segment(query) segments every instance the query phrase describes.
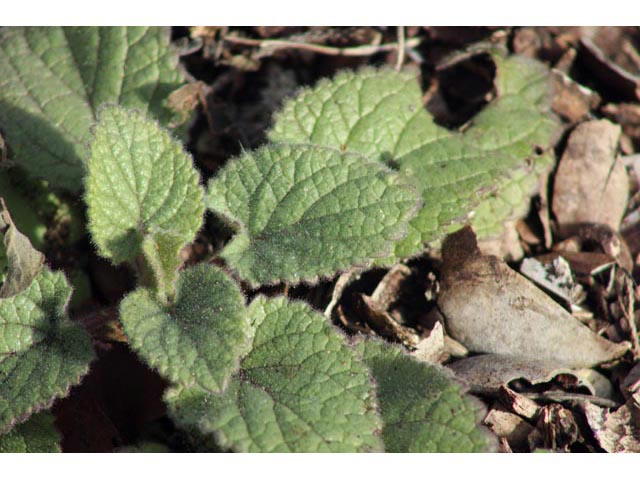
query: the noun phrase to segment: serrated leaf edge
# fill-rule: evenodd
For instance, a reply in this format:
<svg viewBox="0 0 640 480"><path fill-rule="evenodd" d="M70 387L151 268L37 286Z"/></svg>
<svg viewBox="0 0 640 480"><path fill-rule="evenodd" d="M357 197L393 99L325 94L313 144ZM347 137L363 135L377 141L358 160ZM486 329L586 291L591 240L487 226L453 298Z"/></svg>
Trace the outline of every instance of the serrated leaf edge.
<svg viewBox="0 0 640 480"><path fill-rule="evenodd" d="M401 224L397 229L397 233L389 238L383 251L364 262L354 264L341 268L319 273L314 276L303 278L296 274L295 278L287 279L277 278L271 281L265 281L257 283L241 276L237 270L226 259L224 253L225 248L237 239L236 237L241 234L250 240L250 236L244 223L239 219L213 209L209 205L208 187L204 200L205 207L233 228L237 226L237 230L232 238L225 245L219 254L223 259L235 278L240 280L254 289L264 286L274 286L282 284L314 286L324 280L328 280L352 268L367 268L375 265L375 260L387 258L393 251L396 243L407 235L409 222L423 206L424 201L422 197L402 173L394 170L384 163L373 161L356 152L347 152L346 154L361 158L364 165L370 165L376 168L381 168L383 173L394 175L398 180L395 185L412 193L418 202L407 213ZM310 143L278 142L272 142L253 151L243 152L239 155L229 160L228 164L233 161L239 159L246 154L252 155L254 152L279 146L302 147L309 147L345 155L345 153L333 148ZM214 181L218 176L210 178L209 182ZM219 172L224 171L225 167Z"/></svg>
<svg viewBox="0 0 640 480"><path fill-rule="evenodd" d="M252 299L251 304L257 300L265 299L270 300L277 299L283 301L287 304L301 304L308 308L313 312L323 317L326 323L332 331L340 336L343 340L344 346L350 350L357 360L362 363L366 372L368 381L372 387L371 394L368 399L373 409L380 419L380 424L384 424L381 414L381 410L377 392L377 382L370 369L367 365L362 356L354 347L349 336L342 330L327 320L323 313L319 311L309 304L301 300L291 299L282 295L271 297L261 294ZM217 445L225 449L236 452L243 453L232 449L233 443L227 440L222 430L210 430L203 425L202 420L196 424L186 425L181 422L179 418L175 416L173 411L169 407L168 414L177 424L182 425L187 429L196 427L200 435L211 436ZM168 396L178 397L181 392L190 387L185 385L175 385L164 393L163 400L166 404L170 404ZM239 359L239 364L247 356L251 353L256 326L251 322L253 331L250 337L250 344L247 350ZM382 431L377 429L370 433L375 437L379 437L381 445L384 449L384 443L382 437ZM209 395L215 395L220 396L224 394L224 390L221 392L213 392L203 389ZM261 389L271 397L269 393L262 387L258 385L252 384L253 386ZM232 376L237 376L242 370L241 368Z"/></svg>

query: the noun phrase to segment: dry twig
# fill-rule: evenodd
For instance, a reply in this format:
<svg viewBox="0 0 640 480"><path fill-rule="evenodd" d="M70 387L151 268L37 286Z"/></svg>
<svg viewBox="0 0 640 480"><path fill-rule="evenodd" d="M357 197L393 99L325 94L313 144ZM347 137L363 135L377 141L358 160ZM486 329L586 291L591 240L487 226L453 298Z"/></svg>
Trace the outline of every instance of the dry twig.
<svg viewBox="0 0 640 480"><path fill-rule="evenodd" d="M377 53L391 51L400 49L400 42L389 43L378 45L364 45L352 47L334 47L323 45L286 40L268 39L261 40L245 38L230 35L223 38L225 42L254 47L258 47L262 50L273 50L292 49L305 50L325 55L354 57L359 56L369 56ZM422 38L416 37L404 41L404 46L403 51L408 48L413 48L421 44ZM403 54L399 54L399 58L404 56Z"/></svg>

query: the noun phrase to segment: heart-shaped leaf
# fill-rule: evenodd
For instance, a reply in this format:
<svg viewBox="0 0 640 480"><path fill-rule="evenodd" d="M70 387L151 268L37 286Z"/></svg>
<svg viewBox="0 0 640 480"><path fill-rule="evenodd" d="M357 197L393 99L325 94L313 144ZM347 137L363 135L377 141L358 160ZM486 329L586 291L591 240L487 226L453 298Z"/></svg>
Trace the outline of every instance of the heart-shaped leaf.
<svg viewBox="0 0 640 480"><path fill-rule="evenodd" d="M28 288L15 295L0 299L0 433L9 430L14 424L23 420L33 413L48 407L54 399L65 395L71 385L76 384L87 371L89 363L94 356L89 338L82 328L71 323L66 316L65 309L72 292L63 274L42 268Z"/></svg>
<svg viewBox="0 0 640 480"><path fill-rule="evenodd" d="M515 56L505 58L500 52L492 52L497 69L495 83L498 98L473 119L471 126L462 133L453 132L437 125L422 104L422 94L414 73L366 68L357 72L342 72L330 81L321 81L315 88L306 90L288 102L277 116L270 138L274 141L309 143L363 154L370 159L386 163L396 168L412 182L424 198L424 206L410 222L408 234L395 248L396 257L410 256L420 252L424 245L441 239L447 232L457 229L472 215L475 228L487 236L500 233L504 220L525 212L529 195L536 188L539 172L551 164L551 156L536 154L536 148L548 148L556 124L549 113L549 97L548 73L544 66L532 60Z"/></svg>
<svg viewBox="0 0 640 480"><path fill-rule="evenodd" d="M178 278L175 303L168 307L158 302L149 290L139 289L125 298L120 307L120 317L132 347L138 351L146 361L172 382L188 386L196 385L207 391L218 392L225 388L231 374L237 369L240 355L247 347L250 329L246 317L243 297L237 285L220 270L210 265L200 264L181 273Z"/></svg>
<svg viewBox="0 0 640 480"><path fill-rule="evenodd" d="M393 243L404 235L407 222L415 212L418 200L412 188L381 164L369 162L360 155L342 153L336 150L306 145L272 144L231 161L209 184L207 207L239 224L239 232L221 254L242 278L255 285L279 282L315 281L319 276L328 276L354 265L368 264L370 259L387 255Z"/></svg>
<svg viewBox="0 0 640 480"><path fill-rule="evenodd" d="M10 432L0 436L0 453L60 453L60 435L54 425L54 417L48 413L40 413L33 416L24 423L14 428Z"/></svg>
<svg viewBox="0 0 640 480"><path fill-rule="evenodd" d="M163 105L164 98L183 83L183 76L178 66L177 56L170 46L168 29L155 27L8 27L0 30L0 124L13 159L32 175L49 181L51 186L62 188L75 192L81 190L87 144L90 138L90 128L102 103L111 102L149 112L165 125L172 115Z"/></svg>
<svg viewBox="0 0 640 480"><path fill-rule="evenodd" d="M100 254L116 263L135 260L138 255L144 254L153 273L159 291L169 290L179 261L178 252L183 245L192 241L201 225L203 212L203 190L199 183L199 175L193 166L191 158L175 140L153 120L140 112L110 105L101 110L92 141L86 181L89 227Z"/></svg>
<svg viewBox="0 0 640 480"><path fill-rule="evenodd" d="M248 308L247 313L255 330L250 351L241 360L240 370L223 394L215 395L196 387L175 387L166 394L171 414L179 424L196 429L202 433L215 435L219 446L237 451L262 452L333 452L382 450L382 443L379 434L381 423L376 411L377 405L373 384L366 367L351 348L345 344L344 337L330 326L324 317L302 302L289 302L283 298L269 299L259 296Z"/></svg>
<svg viewBox="0 0 640 480"><path fill-rule="evenodd" d="M496 450L495 438L480 424L485 412L479 401L465 395L460 384L455 381L453 374L438 365L421 362L407 355L401 348L375 340L360 338L355 345L374 376L384 424L382 434L387 452L485 452Z"/></svg>

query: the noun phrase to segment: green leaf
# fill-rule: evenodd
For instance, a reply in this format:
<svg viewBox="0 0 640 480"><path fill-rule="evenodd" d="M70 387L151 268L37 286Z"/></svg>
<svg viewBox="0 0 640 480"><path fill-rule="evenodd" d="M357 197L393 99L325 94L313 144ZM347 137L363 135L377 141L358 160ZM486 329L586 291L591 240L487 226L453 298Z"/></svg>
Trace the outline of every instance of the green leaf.
<svg viewBox="0 0 640 480"><path fill-rule="evenodd" d="M412 188L381 164L369 162L361 156L315 146L282 144L269 146L247 153L229 163L209 184L207 207L237 223L240 230L221 254L243 279L254 285L284 281L289 282L312 281L352 266L368 264L370 259L387 255L393 243L404 235L408 219L415 213L418 201Z"/></svg>
<svg viewBox="0 0 640 480"><path fill-rule="evenodd" d="M130 445L122 447L116 450L116 453L172 453L168 446L163 444L149 441L134 445Z"/></svg>
<svg viewBox="0 0 640 480"><path fill-rule="evenodd" d="M60 446L61 437L54 425L54 417L48 413L40 413L33 416L24 423L19 425L9 432L0 436L0 453L58 453L61 451Z"/></svg>
<svg viewBox="0 0 640 480"><path fill-rule="evenodd" d="M332 81L322 80L315 88L305 90L287 103L276 117L274 127L269 136L272 141L310 143L360 153L368 158L394 166L412 182L424 198L424 206L410 222L407 237L396 245L395 256L406 257L419 253L425 245L439 241L447 233L458 228L476 213L472 222L478 231L490 235L500 234L504 220L523 213L527 207L527 199L536 186L539 173L551 164L551 156L536 154L536 147L548 148L556 123L549 113L549 82L546 67L532 60L515 56L505 58L499 52L492 52L497 69L495 81L498 98L472 120L471 126L462 133L453 132L437 125L422 104L422 93L414 73L368 68L355 72L340 72Z"/></svg>
<svg viewBox="0 0 640 480"><path fill-rule="evenodd" d="M159 303L149 290L139 289L125 298L120 307L120 317L132 347L141 354L144 359L172 382L187 386L196 385L208 391L219 392L225 388L232 373L237 370L240 356L248 346L250 329L245 314L244 299L237 285L217 268L205 263L181 272L178 278L175 304L167 307Z"/></svg>
<svg viewBox="0 0 640 480"><path fill-rule="evenodd" d="M90 128L102 103L111 102L149 112L165 125L172 114L162 105L168 94L183 84L183 76L178 66L178 58L170 46L168 29L155 27L9 27L0 30L0 125L14 160L32 175L48 180L51 186L77 192L81 189L84 174L83 161L86 156L86 145L90 138Z"/></svg>
<svg viewBox="0 0 640 480"><path fill-rule="evenodd" d="M269 299L258 296L248 308L248 315L255 330L251 350L241 361L241 368L223 395L214 395L195 387L188 388L178 387L171 389L166 395L171 414L179 424L216 436L217 443L222 447L238 451L261 452L332 452L381 450L382 444L378 432L381 427L373 385L367 369L352 349L346 345L344 337L329 325L324 317L302 302L290 302L283 298Z"/></svg>
<svg viewBox="0 0 640 480"><path fill-rule="evenodd" d="M35 249L41 249L44 243L44 239L47 228L37 208L18 186L13 183L9 176L9 171L0 169L0 197L4 198L7 208L14 214L17 228L30 239Z"/></svg>
<svg viewBox="0 0 640 480"><path fill-rule="evenodd" d="M87 371L93 352L90 340L82 328L71 323L64 312L72 291L63 274L42 268L33 281L25 290L13 296L0 299L0 433L6 432L16 423L23 420L33 413L49 407L54 399L66 395L70 387L78 382Z"/></svg>
<svg viewBox="0 0 640 480"><path fill-rule="evenodd" d="M405 354L401 348L375 340L365 340L361 337L355 345L369 367L377 384L377 392L384 424L382 434L387 452L484 452L496 450L495 440L486 428L479 425L485 412L479 401L464 395L461 387L454 379L454 375L438 365L421 362Z"/></svg>
<svg viewBox="0 0 640 480"><path fill-rule="evenodd" d="M168 290L179 262L178 254L181 246L193 240L202 223L203 207L203 190L199 183L199 175L193 166L191 158L175 140L155 122L140 112L109 105L101 110L91 145L86 183L89 224L89 229L101 255L111 259L115 263L135 260L137 256L144 253L154 274L159 290Z"/></svg>

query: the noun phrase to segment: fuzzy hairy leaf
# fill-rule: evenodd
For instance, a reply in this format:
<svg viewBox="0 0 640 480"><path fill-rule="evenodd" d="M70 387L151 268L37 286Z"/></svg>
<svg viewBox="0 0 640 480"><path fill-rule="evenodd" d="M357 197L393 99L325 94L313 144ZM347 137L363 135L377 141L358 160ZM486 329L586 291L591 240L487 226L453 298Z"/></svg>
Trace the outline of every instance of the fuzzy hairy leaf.
<svg viewBox="0 0 640 480"><path fill-rule="evenodd" d="M61 437L54 425L54 417L48 413L40 413L33 416L24 423L17 426L9 432L0 436L0 453L58 453L61 451L60 446Z"/></svg>
<svg viewBox="0 0 640 480"><path fill-rule="evenodd" d="M506 58L494 51L493 57L497 67L496 80L497 99L473 119L471 127L461 133L451 131L437 125L422 104L422 93L414 73L369 68L354 72L339 73L334 79L321 81L315 88L305 90L288 102L277 116L270 138L274 141L309 143L356 152L396 168L412 182L424 198L424 206L410 222L408 235L395 247L396 257L407 257L420 252L424 245L440 240L445 234L464 224L478 207L472 222L477 230L488 235L500 234L503 220L521 214L527 207L526 200L535 188L540 171L550 165L551 156L536 154L536 147L547 148L556 124L549 115L547 98L549 94L548 73L544 67L532 60L514 56Z"/></svg>
<svg viewBox="0 0 640 480"><path fill-rule="evenodd" d="M231 374L237 370L240 356L247 348L250 330L249 324L245 314L244 299L236 283L218 268L205 263L181 272L178 278L175 303L169 307L160 304L149 290L139 289L125 298L120 305L120 317L132 347L151 365L172 382L187 386L195 385L210 392L219 392L225 388Z"/></svg>
<svg viewBox="0 0 640 480"><path fill-rule="evenodd" d="M196 429L203 433L215 434L219 446L237 451L262 452L317 452L374 451L383 448L378 432L382 425L376 411L377 404L373 384L366 367L351 348L345 344L344 337L330 326L324 317L302 302L290 302L283 298L268 299L259 296L248 308L248 315L255 330L250 351L241 361L240 370L222 395L213 395L198 388L175 387L166 394L171 414L179 424Z"/></svg>
<svg viewBox="0 0 640 480"><path fill-rule="evenodd" d="M230 162L209 184L207 207L239 224L239 232L225 248L221 254L242 278L254 285L285 281L294 283L304 280L312 281L358 264L366 264L373 258L387 255L393 243L403 235L409 218L415 213L418 200L412 188L381 164L368 162L362 156L314 146L281 144L268 146L244 155Z"/></svg>
<svg viewBox="0 0 640 480"><path fill-rule="evenodd" d="M14 160L32 175L49 181L51 186L76 192L81 189L84 173L83 162L86 156L86 145L90 138L90 128L102 103L111 102L149 112L165 125L170 119L170 113L163 105L164 99L184 81L178 66L178 58L170 46L168 29L155 27L9 27L0 30L0 125Z"/></svg>
<svg viewBox="0 0 640 480"><path fill-rule="evenodd" d="M199 183L199 175L193 166L191 158L175 140L153 120L140 112L109 105L101 110L90 147L86 185L86 201L88 205L89 228L100 254L115 262L132 261L139 255L144 253L161 289L169 284L179 263L178 252L183 245L192 241L201 225L203 212L203 190Z"/></svg>
<svg viewBox="0 0 640 480"><path fill-rule="evenodd" d="M65 395L71 387L87 372L89 363L93 357L93 350L88 336L81 327L71 323L66 316L65 309L71 293L71 289L62 273L42 268L28 288L13 296L0 299L0 433L4 432L33 413L48 407L54 399Z"/></svg>
<svg viewBox="0 0 640 480"><path fill-rule="evenodd" d="M496 450L495 440L481 424L484 409L478 401L464 395L460 384L455 381L453 375L438 365L421 362L407 355L401 348L375 340L365 340L360 338L356 346L377 382L377 392L384 424L382 434L387 452L484 452Z"/></svg>

